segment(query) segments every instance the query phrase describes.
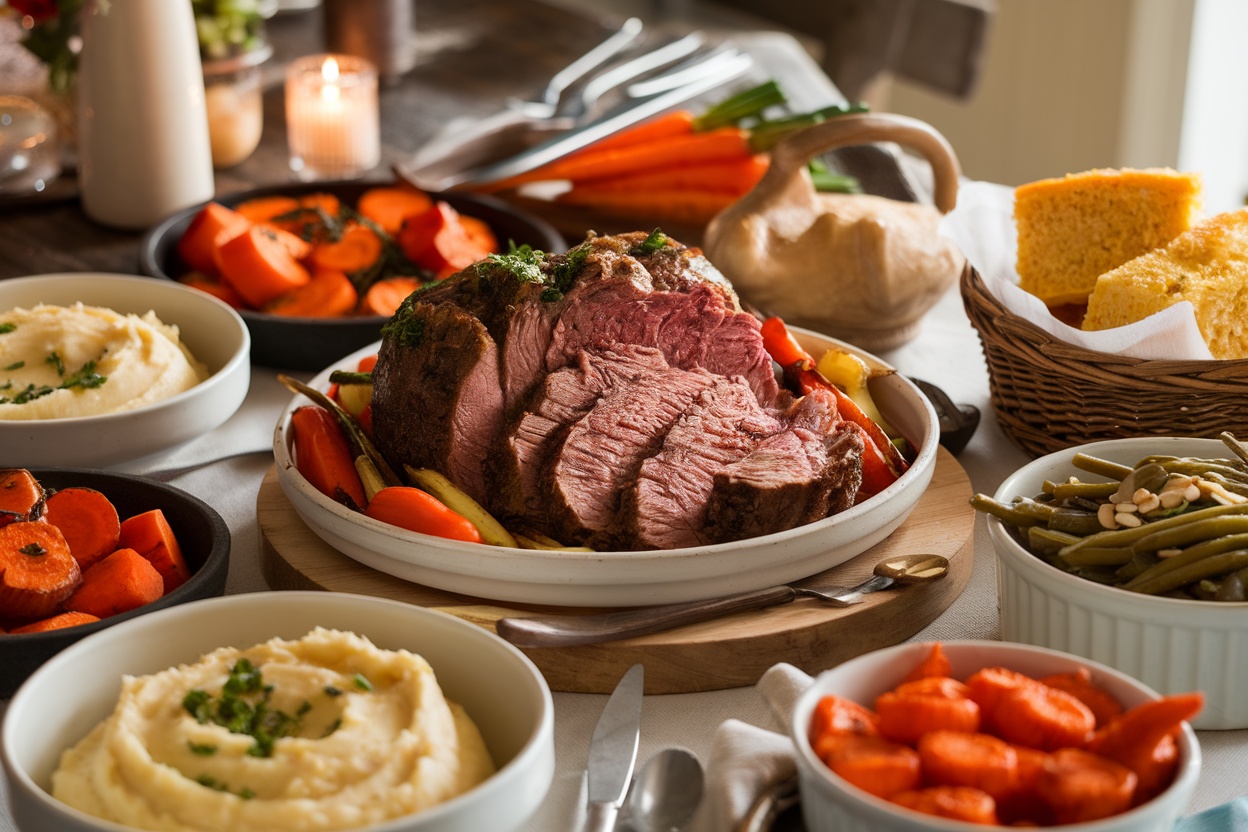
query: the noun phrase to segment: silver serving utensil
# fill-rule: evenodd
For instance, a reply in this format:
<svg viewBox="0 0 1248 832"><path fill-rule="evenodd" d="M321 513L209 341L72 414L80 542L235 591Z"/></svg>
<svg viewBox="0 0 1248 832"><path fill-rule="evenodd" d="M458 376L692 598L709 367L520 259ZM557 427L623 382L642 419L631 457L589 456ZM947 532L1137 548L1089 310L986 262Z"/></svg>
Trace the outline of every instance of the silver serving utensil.
<svg viewBox="0 0 1248 832"><path fill-rule="evenodd" d="M639 832L677 832L686 828L702 798L704 782L703 770L696 756L682 748L666 748L656 754L644 764L629 793L628 801L632 826Z"/></svg>
<svg viewBox="0 0 1248 832"><path fill-rule="evenodd" d="M702 46L706 38L699 32L693 32L607 70L587 82L577 98L575 107L570 105L559 108L556 113L576 118L584 114L604 95L630 81L690 55Z"/></svg>
<svg viewBox="0 0 1248 832"><path fill-rule="evenodd" d="M240 451L182 466L154 470L135 474L137 476L160 482L169 482L187 473L233 458L263 454L272 454L272 447Z"/></svg>
<svg viewBox="0 0 1248 832"><path fill-rule="evenodd" d="M591 741L587 766L587 788L588 794L587 815L582 832L611 832L629 786L636 759L639 740L644 682L644 665L636 664L625 673L611 695L596 725Z"/></svg>
<svg viewBox="0 0 1248 832"><path fill-rule="evenodd" d="M528 117L539 119L552 117L556 114L562 97L566 90L589 73L611 59L636 41L640 36L644 27L640 19L632 17L623 22L619 30L551 77L539 101L526 101L512 98L508 100L508 105Z"/></svg>
<svg viewBox="0 0 1248 832"><path fill-rule="evenodd" d="M877 564L872 577L852 588L822 588L810 580L702 601L647 607L593 615L576 616L564 615L503 618L496 623L497 634L519 647L563 647L606 642L631 636L644 635L737 613L789 603L800 597L812 597L841 608L859 602L864 595L894 586L936 580L947 574L949 564L946 558L931 553L891 557Z"/></svg>

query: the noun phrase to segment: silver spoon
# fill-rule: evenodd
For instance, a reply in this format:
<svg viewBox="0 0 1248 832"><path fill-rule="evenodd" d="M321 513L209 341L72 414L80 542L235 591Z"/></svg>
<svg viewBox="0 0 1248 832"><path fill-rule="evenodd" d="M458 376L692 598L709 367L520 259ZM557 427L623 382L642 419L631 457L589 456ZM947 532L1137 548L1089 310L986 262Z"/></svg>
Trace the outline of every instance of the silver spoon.
<svg viewBox="0 0 1248 832"><path fill-rule="evenodd" d="M679 832L687 827L700 801L703 791L703 770L697 758L684 748L666 748L648 760L634 782L629 797L630 821L637 832Z"/></svg>
<svg viewBox="0 0 1248 832"><path fill-rule="evenodd" d="M709 620L723 616L788 603L806 595L842 608L859 602L864 595L894 586L934 580L947 574L949 563L944 557L930 554L893 556L877 564L872 577L852 588L822 586L819 578L703 601L647 607L593 615L556 615L501 619L495 624L498 634L515 645L523 647L562 647L606 642L625 637L660 632L678 626Z"/></svg>
<svg viewBox="0 0 1248 832"><path fill-rule="evenodd" d="M160 482L168 482L192 471L234 458L263 454L272 454L272 447L257 449L236 452L206 460L182 466L155 470L134 474L137 476Z"/></svg>

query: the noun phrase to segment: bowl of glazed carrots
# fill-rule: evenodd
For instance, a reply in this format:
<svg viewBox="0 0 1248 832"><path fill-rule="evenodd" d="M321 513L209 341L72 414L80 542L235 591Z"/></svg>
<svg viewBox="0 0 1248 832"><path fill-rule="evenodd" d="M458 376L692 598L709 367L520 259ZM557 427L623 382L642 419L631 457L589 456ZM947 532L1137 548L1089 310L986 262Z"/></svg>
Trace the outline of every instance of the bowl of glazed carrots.
<svg viewBox="0 0 1248 832"><path fill-rule="evenodd" d="M8 698L41 663L80 639L120 621L189 601L223 595L229 562L230 533L222 517L203 501L174 487L135 476L88 469L54 468L0 469L0 698Z"/></svg>
<svg viewBox="0 0 1248 832"><path fill-rule="evenodd" d="M567 244L557 231L543 220L489 196L455 193L430 194L395 182L371 183L353 181L282 184L229 195L172 215L148 231L140 247L140 271L147 275L175 280L219 297L239 311L251 334L253 363L282 369L315 370L379 338L380 326L412 291L512 245L562 252Z"/></svg>
<svg viewBox="0 0 1248 832"><path fill-rule="evenodd" d="M1169 832L1187 805L1199 775L1201 754L1190 720L1203 708L1204 698L1198 691L1162 696L1132 678L1095 662L1044 648L1006 642L952 641L941 643L908 643L865 654L820 675L796 702L791 719L805 823L810 832L916 832L923 830L966 832L987 825L1051 827L1080 832Z"/></svg>

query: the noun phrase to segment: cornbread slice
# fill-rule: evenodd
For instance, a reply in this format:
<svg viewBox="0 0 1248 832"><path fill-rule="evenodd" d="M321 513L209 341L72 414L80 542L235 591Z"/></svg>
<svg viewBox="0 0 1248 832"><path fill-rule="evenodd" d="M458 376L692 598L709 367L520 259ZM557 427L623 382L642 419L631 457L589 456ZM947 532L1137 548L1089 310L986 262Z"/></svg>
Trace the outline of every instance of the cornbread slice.
<svg viewBox="0 0 1248 832"><path fill-rule="evenodd" d="M1167 168L1135 169L1099 169L1024 184L1015 190L1014 217L1018 233L1017 264L1021 287L1051 306L1070 303L1083 304L1094 287L1098 276L1144 253L1164 245L1189 228L1198 219L1201 206L1201 182L1199 174L1180 173Z"/></svg>
<svg viewBox="0 0 1248 832"><path fill-rule="evenodd" d="M1215 359L1248 358L1248 208L1216 215L1177 237L1165 247L1140 256L1100 276L1089 299L1083 330L1099 330L1132 323L1183 300L1193 303L1198 326Z"/></svg>

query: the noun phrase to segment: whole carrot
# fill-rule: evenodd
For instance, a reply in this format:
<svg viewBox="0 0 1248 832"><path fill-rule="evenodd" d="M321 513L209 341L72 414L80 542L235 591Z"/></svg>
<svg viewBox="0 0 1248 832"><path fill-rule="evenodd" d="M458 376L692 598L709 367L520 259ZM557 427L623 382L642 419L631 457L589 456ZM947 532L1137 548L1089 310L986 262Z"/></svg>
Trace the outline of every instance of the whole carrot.
<svg viewBox="0 0 1248 832"><path fill-rule="evenodd" d="M380 521L416 532L468 542L482 542L481 534L473 524L462 516L452 511L433 496L419 489L403 486L395 486L382 489L376 493L365 510L366 515Z"/></svg>
<svg viewBox="0 0 1248 832"><path fill-rule="evenodd" d="M291 417L291 426L294 442L296 468L318 491L335 500L362 510L367 501L362 483L355 467L351 450L334 417L321 407L313 405L296 408Z"/></svg>

